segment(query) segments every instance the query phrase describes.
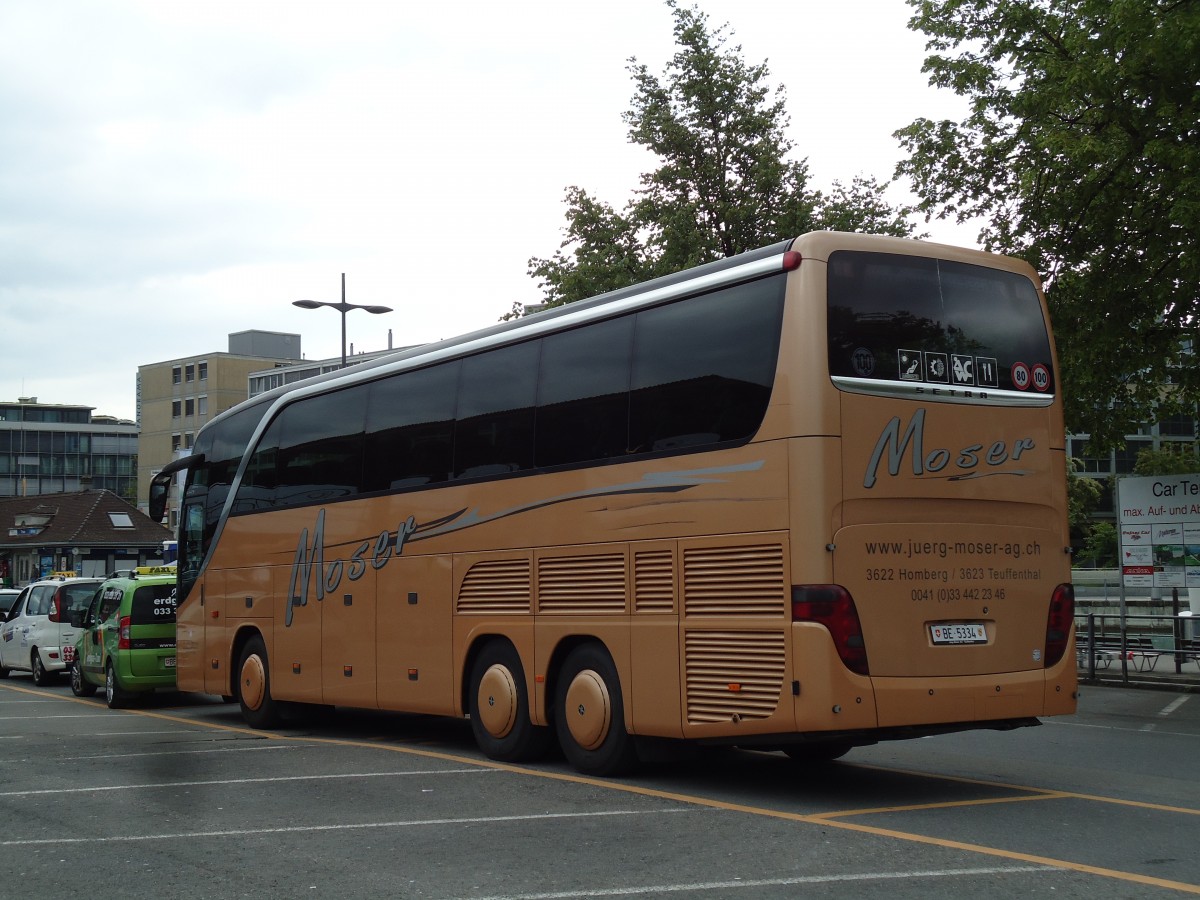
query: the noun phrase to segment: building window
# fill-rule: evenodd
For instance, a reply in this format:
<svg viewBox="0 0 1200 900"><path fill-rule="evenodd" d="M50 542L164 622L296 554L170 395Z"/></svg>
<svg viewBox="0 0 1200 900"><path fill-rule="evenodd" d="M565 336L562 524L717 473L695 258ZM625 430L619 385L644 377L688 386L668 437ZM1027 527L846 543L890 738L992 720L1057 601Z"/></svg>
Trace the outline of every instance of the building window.
<svg viewBox="0 0 1200 900"><path fill-rule="evenodd" d="M194 416L195 410L195 403L194 399L189 397L185 401L185 414L188 418Z"/></svg>
<svg viewBox="0 0 1200 900"><path fill-rule="evenodd" d="M191 364L187 364L185 368L185 380L190 383L194 381L195 367Z"/></svg>
<svg viewBox="0 0 1200 900"><path fill-rule="evenodd" d="M192 448L194 444L194 433L186 433L184 436L184 447L188 449Z"/></svg>
<svg viewBox="0 0 1200 900"><path fill-rule="evenodd" d="M182 370L180 366L175 366L172 370L172 383L176 385L180 384L182 379Z"/></svg>
<svg viewBox="0 0 1200 900"><path fill-rule="evenodd" d="M181 409L182 409L180 400L172 400L172 418L175 419L179 418L181 415Z"/></svg>
<svg viewBox="0 0 1200 900"><path fill-rule="evenodd" d="M1194 437L1196 433L1195 422L1193 416L1173 416L1163 420L1159 424L1159 434L1163 436L1184 437Z"/></svg>
<svg viewBox="0 0 1200 900"><path fill-rule="evenodd" d="M112 524L116 528L134 528L133 523L129 514L121 512L109 512L108 516Z"/></svg>
<svg viewBox="0 0 1200 900"><path fill-rule="evenodd" d="M1086 454L1087 438L1073 438L1069 443L1070 455L1079 461L1080 465L1079 472L1083 473L1108 475L1112 473L1113 467L1112 459L1110 454L1099 456Z"/></svg>
<svg viewBox="0 0 1200 900"><path fill-rule="evenodd" d="M206 395L202 395L197 398L197 413L201 416L207 416L208 412L208 399Z"/></svg>
<svg viewBox="0 0 1200 900"><path fill-rule="evenodd" d="M180 434L172 434L172 450L175 451L179 450L181 447L181 438Z"/></svg>
<svg viewBox="0 0 1200 900"><path fill-rule="evenodd" d="M207 380L208 374L208 366L206 361L197 364L197 374L198 380L203 381Z"/></svg>
<svg viewBox="0 0 1200 900"><path fill-rule="evenodd" d="M1151 448L1151 443L1146 441L1126 441L1124 447L1118 448L1115 453L1115 471L1119 474L1128 474L1133 473L1138 454L1143 450Z"/></svg>

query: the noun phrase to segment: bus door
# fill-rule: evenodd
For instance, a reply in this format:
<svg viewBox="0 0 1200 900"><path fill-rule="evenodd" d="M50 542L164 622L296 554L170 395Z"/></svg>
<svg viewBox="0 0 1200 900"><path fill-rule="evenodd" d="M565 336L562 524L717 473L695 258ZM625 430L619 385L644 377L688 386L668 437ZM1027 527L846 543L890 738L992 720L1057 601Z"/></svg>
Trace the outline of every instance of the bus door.
<svg viewBox="0 0 1200 900"><path fill-rule="evenodd" d="M377 572L369 565L361 565L361 571L356 569L345 573L334 590L326 594L320 603L321 639L321 683L323 702L327 704L369 708L377 708L376 677L376 652ZM293 627L297 617L294 613Z"/></svg>
<svg viewBox="0 0 1200 900"><path fill-rule="evenodd" d="M378 626L375 634L378 656L379 707L443 715L453 710L452 559L446 556L394 557L379 574Z"/></svg>
<svg viewBox="0 0 1200 900"><path fill-rule="evenodd" d="M326 605L341 601L342 593L326 591L322 582L323 574L319 568L294 565L272 567L273 596L274 600L272 635L267 647L269 658L272 696L282 700L316 703L324 703L322 663L322 622Z"/></svg>

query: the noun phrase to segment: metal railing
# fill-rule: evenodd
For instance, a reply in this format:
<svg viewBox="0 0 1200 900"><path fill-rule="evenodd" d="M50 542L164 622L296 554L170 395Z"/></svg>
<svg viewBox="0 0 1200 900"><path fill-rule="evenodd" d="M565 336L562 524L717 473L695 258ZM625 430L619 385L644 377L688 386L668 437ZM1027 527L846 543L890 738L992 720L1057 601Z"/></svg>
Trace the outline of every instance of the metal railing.
<svg viewBox="0 0 1200 900"><path fill-rule="evenodd" d="M1076 616L1076 637L1077 661L1087 680L1097 680L1099 671L1109 672L1118 663L1122 681L1129 681L1131 667L1134 672L1167 676L1187 674L1200 675L1200 639L1196 632L1197 619L1189 615L1150 615L1090 612ZM1194 674L1184 667L1191 663L1198 665Z"/></svg>

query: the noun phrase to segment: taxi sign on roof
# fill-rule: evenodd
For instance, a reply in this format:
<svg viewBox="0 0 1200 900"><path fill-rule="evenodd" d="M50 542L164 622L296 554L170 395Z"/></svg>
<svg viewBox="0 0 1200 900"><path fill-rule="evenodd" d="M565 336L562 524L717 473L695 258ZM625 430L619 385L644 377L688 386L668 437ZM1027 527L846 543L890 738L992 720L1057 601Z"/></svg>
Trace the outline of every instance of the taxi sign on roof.
<svg viewBox="0 0 1200 900"><path fill-rule="evenodd" d="M141 566L134 569L136 575L176 575L176 566L172 563L171 565L153 566Z"/></svg>

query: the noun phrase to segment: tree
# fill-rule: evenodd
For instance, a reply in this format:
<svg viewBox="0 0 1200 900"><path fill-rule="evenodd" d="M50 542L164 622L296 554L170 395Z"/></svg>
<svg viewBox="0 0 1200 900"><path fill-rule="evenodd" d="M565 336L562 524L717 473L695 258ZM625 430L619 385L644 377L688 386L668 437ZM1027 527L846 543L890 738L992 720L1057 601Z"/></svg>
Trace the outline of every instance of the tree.
<svg viewBox="0 0 1200 900"><path fill-rule="evenodd" d="M931 83L970 98L972 111L962 122L918 120L895 134L910 155L896 174L911 177L927 217L985 220L981 241L988 248L1024 257L1043 274L1057 334L1070 429L1090 434L1093 447L1112 447L1142 419L1194 412L1200 383L1200 359L1180 349L1194 340L1200 305L1200 255L1194 250L1200 219L1200 8L1199 0L907 0L916 11L909 26L928 35L926 67Z"/></svg>
<svg viewBox="0 0 1200 900"><path fill-rule="evenodd" d="M1090 525L1090 518L1097 505L1105 489L1105 484L1097 479L1080 476L1076 474L1081 468L1080 460L1068 457L1067 462L1068 508L1068 525L1072 533L1086 533Z"/></svg>
<svg viewBox="0 0 1200 900"><path fill-rule="evenodd" d="M1165 475L1200 473L1200 459L1197 455L1195 444L1184 443L1178 445L1164 444L1159 449L1147 448L1140 451L1137 456L1134 467L1134 474L1142 476Z"/></svg>
<svg viewBox="0 0 1200 900"><path fill-rule="evenodd" d="M1116 527L1110 522L1097 522L1092 527L1084 545L1083 558L1092 560L1095 568L1116 568L1118 563L1118 539Z"/></svg>
<svg viewBox="0 0 1200 900"><path fill-rule="evenodd" d="M886 186L869 177L856 177L848 188L837 182L828 196L810 187L807 161L790 158L795 144L786 136L789 124L783 87L769 88L767 64L749 65L742 59L740 46L728 47L729 25L711 30L703 12L666 0L673 15L677 50L660 79L631 57L629 67L635 86L631 109L623 115L630 140L654 151L660 167L641 176L639 189L620 213L576 185L568 188L565 239L552 257L529 259L529 273L536 278L548 305L557 305L756 248L815 229L869 230L901 236L912 235L911 208L891 206L883 196Z"/></svg>

